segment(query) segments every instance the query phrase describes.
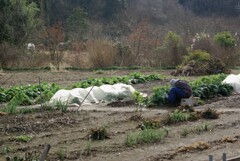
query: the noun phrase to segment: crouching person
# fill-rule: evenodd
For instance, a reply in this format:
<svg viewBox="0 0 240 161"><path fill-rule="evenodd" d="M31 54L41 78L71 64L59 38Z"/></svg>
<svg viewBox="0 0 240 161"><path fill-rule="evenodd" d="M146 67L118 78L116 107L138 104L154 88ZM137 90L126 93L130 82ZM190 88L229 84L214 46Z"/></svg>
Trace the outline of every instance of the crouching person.
<svg viewBox="0 0 240 161"><path fill-rule="evenodd" d="M192 96L192 90L188 83L184 81L177 79L172 79L170 82L171 87L170 91L168 95L168 99L169 103L175 105L179 105L181 101L182 98L188 98Z"/></svg>

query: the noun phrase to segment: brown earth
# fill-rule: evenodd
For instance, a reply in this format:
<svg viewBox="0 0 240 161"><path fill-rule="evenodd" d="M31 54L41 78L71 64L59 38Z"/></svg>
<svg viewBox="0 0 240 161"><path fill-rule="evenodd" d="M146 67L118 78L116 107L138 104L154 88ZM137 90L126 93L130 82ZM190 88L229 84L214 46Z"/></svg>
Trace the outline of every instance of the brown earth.
<svg viewBox="0 0 240 161"><path fill-rule="evenodd" d="M220 160L222 153L226 153L230 157L239 156L240 132L240 123L239 119L240 115L240 95L235 94L229 97L223 97L207 101L205 105L195 107L196 110L202 110L208 107L216 109L220 112L220 118L215 120L210 120L200 119L196 121L179 123L168 126L169 132L168 136L160 142L140 145L133 147L127 147L125 143L126 135L142 130L138 128L141 123L141 118L162 118L170 111L174 110L174 108L161 107L153 109L145 109L139 110L136 105L130 104L125 107L113 107L102 105L84 106L78 111L70 111L66 113L62 113L58 111L49 111L39 110L30 114L6 115L0 116L0 161L5 160L5 156L22 156L28 152L38 155L43 149L46 144L50 144L51 148L48 156L48 160L87 160L101 161L104 160L114 161L130 160L144 160L163 161L167 160L178 161L203 161L208 160L208 155L213 154L215 159ZM0 78L0 85L6 87L13 85L32 83L38 83L37 77L40 76L42 81L58 83L63 86L68 86L84 78L91 77L99 77L117 75L125 75L136 71L106 71L100 75L95 72L81 72L77 71L57 72L36 71L32 72L5 72ZM109 135L109 139L101 141L93 141L89 142L89 134L91 130L101 127L105 127ZM143 84L133 85L137 90L151 94L152 88L155 86L168 83L168 78L166 80ZM191 133L185 137L181 136L183 129L190 129L206 123L212 130L199 133ZM29 135L33 137L31 141L27 142L20 142L13 138L22 135ZM143 70L142 73L153 73L168 74L172 71L148 70Z"/></svg>

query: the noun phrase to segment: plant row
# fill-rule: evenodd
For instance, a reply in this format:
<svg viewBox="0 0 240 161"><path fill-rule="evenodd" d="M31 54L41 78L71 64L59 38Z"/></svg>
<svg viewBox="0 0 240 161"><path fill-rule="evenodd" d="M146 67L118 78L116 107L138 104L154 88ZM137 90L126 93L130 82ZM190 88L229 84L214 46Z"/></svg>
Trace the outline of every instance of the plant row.
<svg viewBox="0 0 240 161"><path fill-rule="evenodd" d="M222 84L222 82L226 77L226 75L224 74L220 74L218 75L214 75L210 77L208 77L206 76L199 79L190 83L191 86L193 90L193 96L198 97L199 97L202 99L207 99L212 97L223 96L228 96L232 94L233 88L231 85L227 84Z"/></svg>
<svg viewBox="0 0 240 161"><path fill-rule="evenodd" d="M8 89L6 89L0 88L0 103L8 103L11 105L29 105L36 104L50 100L50 99L60 88L58 85L54 84L43 83L39 85L15 86ZM150 81L159 80L163 78L162 76L156 75L155 74L149 75L143 75L140 73L132 73L127 76L122 76L107 78L91 78L84 80L81 81L75 84L71 87L69 88L86 88L92 86L100 86L104 84L108 84L112 85L118 83L131 84L144 83Z"/></svg>
<svg viewBox="0 0 240 161"><path fill-rule="evenodd" d="M202 118L205 119L218 119L219 117L219 112L218 114L216 110L210 108L206 108L205 110L200 112L190 111L175 110L164 116L157 116L153 118L149 118L141 119L141 124L137 127L141 128L142 131L137 132L130 134L128 134L126 139L125 140L125 144L130 147L136 146L138 144L151 143L160 141L166 137L169 133L169 128L166 128L166 126L177 123L188 121L195 121ZM197 133L199 134L203 132L208 131L211 129L209 125L205 124L201 124L201 125L196 126L193 128L183 129L183 130L180 135L186 137L188 134L193 133Z"/></svg>
<svg viewBox="0 0 240 161"><path fill-rule="evenodd" d="M132 73L126 76L117 76L106 78L108 77L100 78L89 78L76 83L71 87L76 88L86 88L92 86L100 86L106 84L112 85L118 83L130 84L134 84L145 83L151 81L160 80L164 78L163 76L158 75L154 74L148 75L143 75L140 73L134 72L136 73Z"/></svg>
<svg viewBox="0 0 240 161"><path fill-rule="evenodd" d="M226 77L228 75L222 74L217 74L219 75L205 76L200 78L189 83L192 88L194 97L199 97L202 99L207 99L212 97L225 96L229 96L233 92L233 88L231 85L227 84L222 84L222 82ZM168 103L167 97L170 90L170 86L162 86L154 89L154 93L147 103L151 105L159 105Z"/></svg>
<svg viewBox="0 0 240 161"><path fill-rule="evenodd" d="M58 85L54 84L43 83L40 85L35 85L19 86L15 86L8 89L6 89L0 88L0 103L8 102L9 103L12 105L12 104L23 105L28 105L40 103L45 100L50 100L54 93L60 89Z"/></svg>

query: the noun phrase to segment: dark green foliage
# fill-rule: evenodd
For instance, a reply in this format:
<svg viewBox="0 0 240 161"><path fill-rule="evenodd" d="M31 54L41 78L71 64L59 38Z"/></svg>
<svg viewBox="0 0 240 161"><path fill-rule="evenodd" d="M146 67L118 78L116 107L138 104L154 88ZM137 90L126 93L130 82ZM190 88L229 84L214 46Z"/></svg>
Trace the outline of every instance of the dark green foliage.
<svg viewBox="0 0 240 161"><path fill-rule="evenodd" d="M116 13L120 13L126 6L126 0L105 0L105 6L103 8L103 14L102 14L104 18L109 19L114 18L116 15Z"/></svg>
<svg viewBox="0 0 240 161"><path fill-rule="evenodd" d="M26 94L22 91L20 91L16 93L12 98L9 103L14 102L19 102L16 104L23 105L28 105L32 104L31 101L31 99L26 95L28 94Z"/></svg>
<svg viewBox="0 0 240 161"><path fill-rule="evenodd" d="M190 82L190 86L192 87L193 92L193 96L198 97L199 97L202 99L207 99L212 97L225 96L230 96L233 91L233 87L230 85L226 84L222 84L222 82L226 77L226 75L224 74L217 74L219 75L205 76L200 78L194 81ZM162 86L154 89L154 93L150 99L150 105L160 105L168 103L167 98L167 94L169 93L170 89L170 87L168 86Z"/></svg>
<svg viewBox="0 0 240 161"><path fill-rule="evenodd" d="M230 17L233 16L238 16L239 14L239 13L236 7L238 5L238 1L236 0L227 0L223 1L217 0L178 0L180 4L193 11L195 14L205 16L209 16L214 15Z"/></svg>
<svg viewBox="0 0 240 161"><path fill-rule="evenodd" d="M49 20L48 24L53 24L59 21L66 22L67 16L68 18L71 14L71 9L74 8L79 7L83 8L86 13L88 13L88 17L97 18L99 18L105 20L111 20L124 10L127 4L125 0L74 0L63 0L60 2L57 0L47 0L49 1L45 1L43 6L45 13L45 20Z"/></svg>
<svg viewBox="0 0 240 161"><path fill-rule="evenodd" d="M6 100L6 93L5 95L4 91L0 91L0 102L5 102Z"/></svg>
<svg viewBox="0 0 240 161"><path fill-rule="evenodd" d="M9 1L3 0L1 1L0 2L0 29L1 27L0 34L0 43L1 43L6 40L9 40L10 38L9 32L5 26L4 16L10 11L10 5L11 5Z"/></svg>
<svg viewBox="0 0 240 161"><path fill-rule="evenodd" d="M232 93L233 89L233 87L227 84L223 84L219 85L219 94L221 94L223 96L228 96Z"/></svg>
<svg viewBox="0 0 240 161"><path fill-rule="evenodd" d="M9 1L5 0L1 0L0 5L0 29L1 27L0 34L0 43L4 42L8 42L12 44L19 45L22 43L24 43L32 31L36 26L38 21L39 20L35 17L38 11L37 5L34 3L30 3L26 0L17 1L15 0Z"/></svg>
<svg viewBox="0 0 240 161"><path fill-rule="evenodd" d="M227 84L222 84L218 85L208 84L210 85L205 84L207 85L203 85L194 89L193 91L193 95L196 97L200 97L202 99L207 99L211 97L215 97L219 95L225 96L229 96L232 92L233 91L233 87Z"/></svg>
<svg viewBox="0 0 240 161"><path fill-rule="evenodd" d="M86 12L82 9L77 7L77 9L76 7L68 18L67 21L67 27L68 33L72 40L83 40L86 36L87 31L88 27L86 16L87 16Z"/></svg>
<svg viewBox="0 0 240 161"><path fill-rule="evenodd" d="M160 105L168 103L167 96L168 98L168 94L170 90L170 86L162 86L154 89L154 93L152 97L150 99L150 104Z"/></svg>
<svg viewBox="0 0 240 161"><path fill-rule="evenodd" d="M211 97L216 97L220 95L224 96L228 96L232 93L233 89L232 85L224 84L220 83L226 78L226 75L224 74L220 74L218 75L214 75L210 77L204 76L206 77L203 77L190 83L193 90L193 94L195 97L199 97L202 99L207 99Z"/></svg>
<svg viewBox="0 0 240 161"><path fill-rule="evenodd" d="M10 2L6 1L1 1L2 5L1 6L1 12L0 17L1 15L0 28L1 26L0 35L0 43L4 41L9 42L14 44L18 44L23 40L20 40L24 37L25 33L23 24L26 23L26 16L22 14L17 13L17 6L11 4Z"/></svg>
<svg viewBox="0 0 240 161"><path fill-rule="evenodd" d="M0 89L0 103L7 102L12 103L10 102L14 102L14 104L21 105L28 105L33 104L40 103L41 99L43 100L41 101L46 101L50 99L57 90L59 90L59 88L57 85L53 84L42 83L40 87L39 86L39 85L18 86L12 87L8 89Z"/></svg>
<svg viewBox="0 0 240 161"><path fill-rule="evenodd" d="M40 85L17 86L6 89L0 88L0 103L5 103L3 102L11 103L8 105L15 105L13 106L22 105L28 105L35 104L43 102L50 100L50 99L54 94L56 92L61 88L55 84L42 83L40 87L38 86ZM159 80L163 78L161 76L152 74L153 75L143 75L140 73L132 73L129 75L120 77L120 76L108 78L90 78L77 83L73 85L73 88L86 88L92 86L100 86L104 84L108 84L112 85L118 83L130 84L143 83L150 81Z"/></svg>

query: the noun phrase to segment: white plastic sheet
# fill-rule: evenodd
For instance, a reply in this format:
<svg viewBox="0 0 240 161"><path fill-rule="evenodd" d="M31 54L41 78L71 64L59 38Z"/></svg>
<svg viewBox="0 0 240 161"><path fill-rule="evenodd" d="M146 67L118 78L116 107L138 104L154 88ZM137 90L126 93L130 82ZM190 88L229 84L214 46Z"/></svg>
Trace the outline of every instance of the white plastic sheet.
<svg viewBox="0 0 240 161"><path fill-rule="evenodd" d="M118 99L122 99L126 98L131 97L135 90L131 85L129 85L118 83L120 84L110 85L103 85L99 87L95 86L93 88L89 87L85 89L81 88L77 88L70 90L58 90L50 100L49 104L55 104L59 103L71 105L73 104L77 105L81 104L84 99L83 105L84 104L88 104L97 103L104 101L105 102L109 102L114 101ZM88 96L87 97L88 92L89 94ZM85 96L86 98L84 101ZM90 94L89 92L91 90Z"/></svg>
<svg viewBox="0 0 240 161"><path fill-rule="evenodd" d="M236 75L234 74L230 74L230 75L226 77L224 81L221 83L225 83L230 85L233 86L235 92L240 93L240 74Z"/></svg>

